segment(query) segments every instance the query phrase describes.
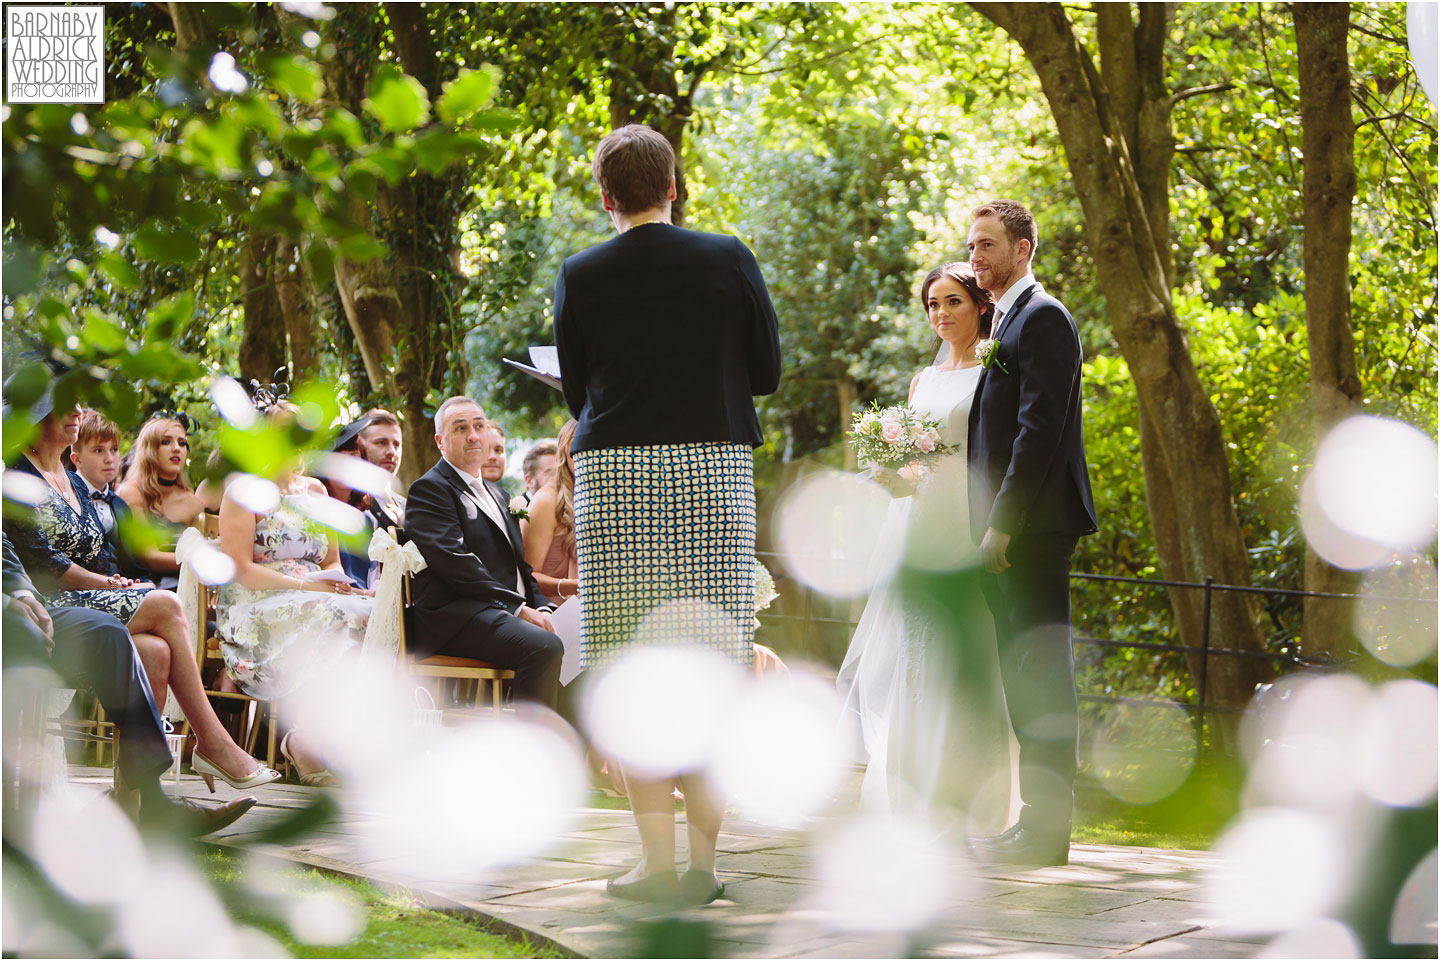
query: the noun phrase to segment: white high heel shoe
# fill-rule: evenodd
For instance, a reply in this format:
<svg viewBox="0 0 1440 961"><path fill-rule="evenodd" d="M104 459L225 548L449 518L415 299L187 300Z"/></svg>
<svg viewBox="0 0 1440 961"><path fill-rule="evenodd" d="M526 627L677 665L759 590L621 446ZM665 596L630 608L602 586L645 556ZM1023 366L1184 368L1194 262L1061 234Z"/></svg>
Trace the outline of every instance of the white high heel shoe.
<svg viewBox="0 0 1440 961"><path fill-rule="evenodd" d="M257 770L252 774L243 778L236 778L229 774L201 753L197 747L192 753L191 765L196 774L205 782L211 793L215 792L214 780L218 777L225 781L232 788L243 790L252 788L275 781L282 775L278 772L257 761Z"/></svg>
<svg viewBox="0 0 1440 961"><path fill-rule="evenodd" d="M279 747L281 753L301 784L305 786L326 787L333 786L338 783L338 779L327 768L307 774L301 774L299 765L291 754L288 748L289 737L295 732L289 731L282 737Z"/></svg>

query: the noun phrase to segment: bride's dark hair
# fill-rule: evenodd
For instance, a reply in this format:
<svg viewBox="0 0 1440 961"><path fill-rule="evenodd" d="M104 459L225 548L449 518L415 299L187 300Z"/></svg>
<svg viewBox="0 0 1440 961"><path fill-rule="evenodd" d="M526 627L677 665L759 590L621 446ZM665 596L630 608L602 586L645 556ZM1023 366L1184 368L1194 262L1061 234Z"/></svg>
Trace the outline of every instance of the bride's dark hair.
<svg viewBox="0 0 1440 961"><path fill-rule="evenodd" d="M933 284L944 276L962 285L979 310L978 335L981 339L987 338L991 332L994 309L994 300L989 292L981 288L972 268L968 262L948 262L932 270L923 281L920 293L920 300L923 312L928 316L928 293Z"/></svg>

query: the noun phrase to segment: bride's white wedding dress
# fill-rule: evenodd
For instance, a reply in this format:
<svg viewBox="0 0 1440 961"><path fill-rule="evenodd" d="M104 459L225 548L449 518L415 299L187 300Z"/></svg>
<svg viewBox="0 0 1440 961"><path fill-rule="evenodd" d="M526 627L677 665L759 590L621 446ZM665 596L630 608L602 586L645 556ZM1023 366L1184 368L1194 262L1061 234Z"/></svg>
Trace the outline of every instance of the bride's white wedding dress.
<svg viewBox="0 0 1440 961"><path fill-rule="evenodd" d="M921 373L910 404L923 418L939 420L942 442L959 450L936 462L914 496L891 500L884 536L904 539L904 545L883 545L876 556L903 554L903 573L877 584L863 612L837 680L849 720L858 722L868 760L860 796L865 808L894 814L921 815L946 823L963 816L960 827L971 836L998 834L1012 822L1019 808L1015 749L1004 702L992 619L975 575L978 556L968 525L966 451L969 412L981 367L949 370L926 367Z"/></svg>

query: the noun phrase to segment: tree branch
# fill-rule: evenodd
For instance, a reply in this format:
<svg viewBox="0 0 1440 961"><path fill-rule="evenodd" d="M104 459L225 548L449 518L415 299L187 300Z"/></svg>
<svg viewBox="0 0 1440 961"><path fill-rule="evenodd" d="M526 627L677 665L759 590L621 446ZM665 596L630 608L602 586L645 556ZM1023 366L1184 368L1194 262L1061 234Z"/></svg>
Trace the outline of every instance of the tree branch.
<svg viewBox="0 0 1440 961"><path fill-rule="evenodd" d="M1235 88L1235 83L1226 81L1187 88L1173 93L1170 98L1171 107L1184 100L1199 96L1228 91Z"/></svg>

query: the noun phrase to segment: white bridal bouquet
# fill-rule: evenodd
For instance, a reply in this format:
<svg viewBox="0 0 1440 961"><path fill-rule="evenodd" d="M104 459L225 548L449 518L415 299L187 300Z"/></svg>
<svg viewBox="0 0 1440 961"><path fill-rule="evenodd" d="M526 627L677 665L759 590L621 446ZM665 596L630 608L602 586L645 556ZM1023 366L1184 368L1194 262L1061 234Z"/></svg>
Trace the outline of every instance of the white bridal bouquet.
<svg viewBox="0 0 1440 961"><path fill-rule="evenodd" d="M847 437L854 448L859 462L875 467L897 470L913 462L924 463L937 457L953 453L957 447L940 443L937 420L923 420L916 411L905 405L880 408L876 402L869 409L856 414Z"/></svg>

